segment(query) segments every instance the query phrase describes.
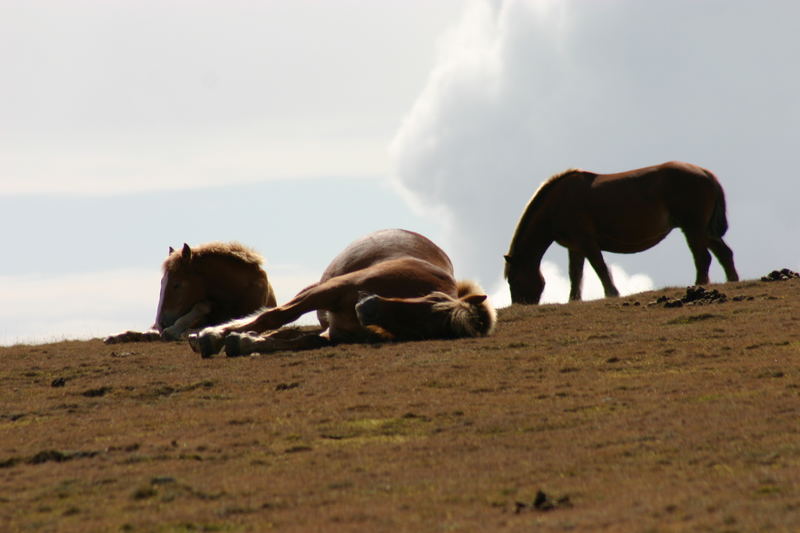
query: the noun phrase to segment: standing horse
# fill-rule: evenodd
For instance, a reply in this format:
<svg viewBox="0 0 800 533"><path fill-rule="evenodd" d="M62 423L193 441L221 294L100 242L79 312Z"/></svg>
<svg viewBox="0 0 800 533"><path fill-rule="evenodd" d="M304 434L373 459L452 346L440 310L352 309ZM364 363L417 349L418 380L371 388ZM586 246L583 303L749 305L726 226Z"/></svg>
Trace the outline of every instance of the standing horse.
<svg viewBox="0 0 800 533"><path fill-rule="evenodd" d="M156 321L151 331L142 333L129 332L107 338L105 342L110 343L157 339L174 340L179 338L192 328L199 328L226 322L232 319L248 315L263 307L274 307L276 303L274 292L262 267L263 258L254 251L238 243L211 242L191 249L186 243L179 253L170 247L169 254L163 265L163 272Z"/></svg>
<svg viewBox="0 0 800 533"><path fill-rule="evenodd" d="M219 326L206 328L196 335L189 336L192 348L208 358L220 351L224 345L228 356L288 349L307 349L340 342L360 342L384 339L405 340L478 336L489 335L496 321L495 313L482 290L476 283L455 280L451 261L440 248L422 235L404 230L392 229L379 231L354 242L335 258L322 276L321 281L304 289L286 304ZM254 335L276 329L295 320L305 313L316 310L324 331L319 334L297 336L281 330L264 336Z"/></svg>
<svg viewBox="0 0 800 533"><path fill-rule="evenodd" d="M659 165L615 174L600 174L574 169L556 175L544 182L530 200L516 228L506 259L505 274L514 303L538 303L545 283L539 268L544 253L554 241L569 249L570 300L580 300L584 260L588 259L602 282L606 298L619 295L601 254L602 250L620 253L633 253L643 251L657 244L676 227L682 229L693 256L696 269L696 284L707 284L711 250L720 262L729 281L738 280L731 249L721 240L727 229L724 192L713 173L698 166L680 162L670 162Z"/></svg>

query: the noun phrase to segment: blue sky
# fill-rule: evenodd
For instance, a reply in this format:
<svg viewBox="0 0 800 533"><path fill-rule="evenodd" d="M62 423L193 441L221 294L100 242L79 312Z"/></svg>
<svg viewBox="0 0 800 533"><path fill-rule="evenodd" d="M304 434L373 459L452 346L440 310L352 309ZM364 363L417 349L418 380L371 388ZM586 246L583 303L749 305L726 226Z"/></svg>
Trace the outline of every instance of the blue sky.
<svg viewBox="0 0 800 533"><path fill-rule="evenodd" d="M500 306L508 302L501 262L521 209L542 180L570 166L608 173L680 158L714 170L727 192L730 228L728 236L742 278L756 278L775 268L800 268L796 237L798 184L793 172L800 120L800 74L795 67L800 40L795 28L800 4L787 0L682 0L642 2L638 0L467 0L232 2L139 1L26 2L10 0L0 4L0 218L5 247L0 272L0 344L93 336L149 327L156 308L160 264L169 245L238 239L263 253L280 301L317 278L329 260L352 239L382 227L404 227L428 234L452 255L458 274L479 279ZM644 254L606 256L622 292L690 283L695 274L681 234L673 233L665 242ZM564 301L566 252L555 245L546 255L547 301ZM587 267L586 296L600 296L599 286ZM715 262L711 278L723 280Z"/></svg>

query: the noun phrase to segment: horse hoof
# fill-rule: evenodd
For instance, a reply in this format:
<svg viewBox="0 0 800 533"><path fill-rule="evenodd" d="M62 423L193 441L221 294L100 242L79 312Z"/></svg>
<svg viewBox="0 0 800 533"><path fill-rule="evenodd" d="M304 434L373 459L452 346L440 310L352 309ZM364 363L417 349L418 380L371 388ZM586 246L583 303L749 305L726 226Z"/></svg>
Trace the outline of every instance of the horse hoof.
<svg viewBox="0 0 800 533"><path fill-rule="evenodd" d="M230 333L225 340L225 350L227 357L238 357L248 355L253 352L253 344L254 344L252 336L246 333Z"/></svg>
<svg viewBox="0 0 800 533"><path fill-rule="evenodd" d="M244 355L240 348L240 341L241 335L237 333L230 333L225 339L225 351L227 357L238 357Z"/></svg>
<svg viewBox="0 0 800 533"><path fill-rule="evenodd" d="M189 344L193 352L198 353L200 352L199 341L199 337L198 333L190 333L187 338Z"/></svg>
<svg viewBox="0 0 800 533"><path fill-rule="evenodd" d="M197 346L196 352L199 352L202 358L210 358L219 352L224 341L221 337L219 338L212 334L202 334L197 336L196 346ZM190 345L192 345L192 341L190 339Z"/></svg>
<svg viewBox="0 0 800 533"><path fill-rule="evenodd" d="M359 296L362 296L355 306L356 313L359 321L363 326L375 325L380 312L380 300L378 296L374 295L362 295L360 292Z"/></svg>

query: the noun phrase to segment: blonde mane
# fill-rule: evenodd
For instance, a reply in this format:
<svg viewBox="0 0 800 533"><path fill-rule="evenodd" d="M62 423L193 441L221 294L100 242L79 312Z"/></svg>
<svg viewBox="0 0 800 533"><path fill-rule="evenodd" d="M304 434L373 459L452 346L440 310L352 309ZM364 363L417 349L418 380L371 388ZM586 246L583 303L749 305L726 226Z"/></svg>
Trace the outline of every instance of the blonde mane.
<svg viewBox="0 0 800 533"><path fill-rule="evenodd" d="M264 263L263 257L254 250L245 246L238 242L215 242L217 241L199 245L191 248L192 258L198 258L210 256L221 256L230 257L244 263L259 267ZM164 272L171 272L176 270L180 265L182 258L182 252L180 249L172 252L163 263L163 268Z"/></svg>
<svg viewBox="0 0 800 533"><path fill-rule="evenodd" d="M578 168L570 168L553 175L542 183L531 197L528 202L515 228L514 234L508 252L507 257L513 257L517 254L521 228L527 227L529 220L541 205L548 192L552 189L556 182L567 176L577 172L586 172ZM505 277L508 278L508 263L506 263Z"/></svg>
<svg viewBox="0 0 800 533"><path fill-rule="evenodd" d="M438 303L433 306L433 311L446 311L450 313L450 326L455 337L477 337L490 335L497 323L496 311L487 298L476 304L463 299L472 296L485 296L485 292L476 282L469 280L461 280L457 282L457 299Z"/></svg>

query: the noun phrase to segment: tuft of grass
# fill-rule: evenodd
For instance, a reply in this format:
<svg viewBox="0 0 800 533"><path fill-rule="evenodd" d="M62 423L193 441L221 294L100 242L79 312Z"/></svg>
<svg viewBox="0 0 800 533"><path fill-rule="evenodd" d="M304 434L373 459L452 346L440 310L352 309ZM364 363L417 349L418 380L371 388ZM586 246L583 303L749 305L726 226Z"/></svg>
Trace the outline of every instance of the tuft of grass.
<svg viewBox="0 0 800 533"><path fill-rule="evenodd" d="M720 318L724 318L720 315L716 315L711 313L703 313L695 315L689 315L678 317L674 319L667 321L667 325L677 325L690 324L711 319Z"/></svg>

